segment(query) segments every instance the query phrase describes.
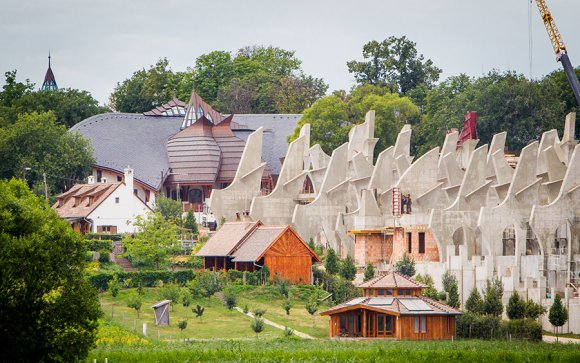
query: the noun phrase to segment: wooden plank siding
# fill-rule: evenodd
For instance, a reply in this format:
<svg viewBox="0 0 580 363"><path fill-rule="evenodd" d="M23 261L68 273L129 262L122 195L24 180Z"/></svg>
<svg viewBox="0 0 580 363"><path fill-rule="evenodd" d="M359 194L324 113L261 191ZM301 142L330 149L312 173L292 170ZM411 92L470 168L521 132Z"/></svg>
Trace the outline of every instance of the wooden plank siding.
<svg viewBox="0 0 580 363"><path fill-rule="evenodd" d="M312 255L310 251L295 233L290 229L286 229L284 233L279 236L265 252L263 256L264 260L264 265L270 269L270 279L274 279L278 274L278 278L286 280L293 284L300 283L311 284Z"/></svg>
<svg viewBox="0 0 580 363"><path fill-rule="evenodd" d="M397 323L397 338L405 340L435 340L450 339L455 333L455 316L435 315L407 315L403 316L400 316ZM426 319L426 328L425 333L421 333L421 320L419 320L418 332L415 332L415 319L416 317L420 319Z"/></svg>

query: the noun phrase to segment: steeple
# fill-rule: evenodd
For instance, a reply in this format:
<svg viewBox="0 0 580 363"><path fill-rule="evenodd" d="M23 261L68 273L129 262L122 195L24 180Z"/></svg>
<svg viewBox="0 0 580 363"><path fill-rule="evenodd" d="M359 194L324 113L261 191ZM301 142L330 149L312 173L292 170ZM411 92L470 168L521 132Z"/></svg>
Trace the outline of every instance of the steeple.
<svg viewBox="0 0 580 363"><path fill-rule="evenodd" d="M58 87L53 73L51 67L51 56L49 51L48 62L48 67L47 71L45 75L44 81L41 88L41 91L54 91L58 90Z"/></svg>

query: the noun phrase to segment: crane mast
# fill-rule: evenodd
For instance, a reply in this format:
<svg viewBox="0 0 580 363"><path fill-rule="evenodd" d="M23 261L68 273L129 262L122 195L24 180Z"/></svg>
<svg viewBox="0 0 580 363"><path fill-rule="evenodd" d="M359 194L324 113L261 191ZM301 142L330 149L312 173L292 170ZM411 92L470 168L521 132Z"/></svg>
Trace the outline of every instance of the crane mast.
<svg viewBox="0 0 580 363"><path fill-rule="evenodd" d="M550 40L552 46L556 55L556 60L559 61L562 65L567 78L578 104L580 105L580 83L568 56L566 46L560 33L557 27L554 19L545 1L546 0L535 0Z"/></svg>

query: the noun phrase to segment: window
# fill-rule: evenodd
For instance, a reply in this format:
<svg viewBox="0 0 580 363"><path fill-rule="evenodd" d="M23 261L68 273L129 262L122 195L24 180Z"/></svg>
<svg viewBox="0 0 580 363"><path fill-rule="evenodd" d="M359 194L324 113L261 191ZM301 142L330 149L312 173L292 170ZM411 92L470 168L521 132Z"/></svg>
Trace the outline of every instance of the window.
<svg viewBox="0 0 580 363"><path fill-rule="evenodd" d="M134 195L138 195L138 189L134 189L133 192Z"/></svg>
<svg viewBox="0 0 580 363"><path fill-rule="evenodd" d="M339 320L339 324L340 332L346 332L347 327L346 324L346 316L342 315L341 314Z"/></svg>
<svg viewBox="0 0 580 363"><path fill-rule="evenodd" d="M420 254L424 254L425 252L425 233L423 232L419 232L419 252Z"/></svg>
<svg viewBox="0 0 580 363"><path fill-rule="evenodd" d="M379 289L378 292L378 296L383 296L384 294L384 290L383 289Z"/></svg>
<svg viewBox="0 0 580 363"><path fill-rule="evenodd" d="M149 190L145 190L145 202L149 202L150 198L150 192Z"/></svg>
<svg viewBox="0 0 580 363"><path fill-rule="evenodd" d="M120 197L116 197L115 199L115 203L118 204L119 204L120 200Z"/></svg>
<svg viewBox="0 0 580 363"><path fill-rule="evenodd" d="M411 253L412 253L412 234L411 232L407 232L408 251L406 252Z"/></svg>
<svg viewBox="0 0 580 363"><path fill-rule="evenodd" d="M406 289L406 295L411 295L411 289Z"/></svg>
<svg viewBox="0 0 580 363"><path fill-rule="evenodd" d="M118 175L117 177L117 181L120 182L123 180L123 177Z"/></svg>
<svg viewBox="0 0 580 363"><path fill-rule="evenodd" d="M99 184L102 180L102 172L101 170L97 170L97 181Z"/></svg>
<svg viewBox="0 0 580 363"><path fill-rule="evenodd" d="M426 333L426 316L422 316L421 319L421 333Z"/></svg>
<svg viewBox="0 0 580 363"><path fill-rule="evenodd" d="M419 321L420 319L417 315L414 319L414 333L419 333Z"/></svg>
<svg viewBox="0 0 580 363"><path fill-rule="evenodd" d="M387 289L387 295L392 296L393 294L393 290L391 289Z"/></svg>
<svg viewBox="0 0 580 363"><path fill-rule="evenodd" d="M398 289L397 293L398 295L399 296L400 296L404 295L404 290L402 289Z"/></svg>

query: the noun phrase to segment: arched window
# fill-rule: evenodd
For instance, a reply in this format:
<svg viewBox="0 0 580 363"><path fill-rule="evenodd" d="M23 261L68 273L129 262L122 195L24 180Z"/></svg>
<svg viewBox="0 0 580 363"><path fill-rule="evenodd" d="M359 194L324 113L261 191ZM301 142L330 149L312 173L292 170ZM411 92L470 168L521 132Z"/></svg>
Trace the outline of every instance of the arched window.
<svg viewBox="0 0 580 363"><path fill-rule="evenodd" d="M567 224L562 224L556 230L552 247L552 251L551 251L553 255L566 255L568 246L568 228Z"/></svg>
<svg viewBox="0 0 580 363"><path fill-rule="evenodd" d="M540 246L537 238L529 223L526 223L526 255L540 255Z"/></svg>
<svg viewBox="0 0 580 363"><path fill-rule="evenodd" d="M515 243L516 239L515 234L515 229L513 225L510 225L504 229L502 237L502 256L514 256L515 254Z"/></svg>

